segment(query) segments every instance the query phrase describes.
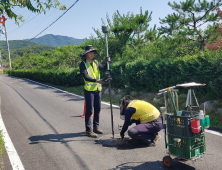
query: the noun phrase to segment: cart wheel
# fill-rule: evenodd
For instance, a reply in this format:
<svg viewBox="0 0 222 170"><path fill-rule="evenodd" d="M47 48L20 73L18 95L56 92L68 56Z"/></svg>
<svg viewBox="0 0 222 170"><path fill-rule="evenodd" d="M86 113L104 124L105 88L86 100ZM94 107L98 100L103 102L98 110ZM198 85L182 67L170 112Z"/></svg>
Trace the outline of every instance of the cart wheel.
<svg viewBox="0 0 222 170"><path fill-rule="evenodd" d="M169 168L172 167L173 163L173 161L171 157L170 156L167 156L163 157L163 162L165 166Z"/></svg>

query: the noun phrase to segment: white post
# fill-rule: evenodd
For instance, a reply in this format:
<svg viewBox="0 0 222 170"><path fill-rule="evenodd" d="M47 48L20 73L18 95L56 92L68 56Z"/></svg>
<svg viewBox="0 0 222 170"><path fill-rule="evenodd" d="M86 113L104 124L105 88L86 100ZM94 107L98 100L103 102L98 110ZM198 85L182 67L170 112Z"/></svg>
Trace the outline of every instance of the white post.
<svg viewBox="0 0 222 170"><path fill-rule="evenodd" d="M12 69L11 64L10 52L8 40L7 36L6 25L5 28L5 35L8 49L8 53L9 61L9 65L10 71Z"/></svg>
<svg viewBox="0 0 222 170"><path fill-rule="evenodd" d="M1 69L3 75L3 67L1 55L1 48L0 50L0 57Z"/></svg>

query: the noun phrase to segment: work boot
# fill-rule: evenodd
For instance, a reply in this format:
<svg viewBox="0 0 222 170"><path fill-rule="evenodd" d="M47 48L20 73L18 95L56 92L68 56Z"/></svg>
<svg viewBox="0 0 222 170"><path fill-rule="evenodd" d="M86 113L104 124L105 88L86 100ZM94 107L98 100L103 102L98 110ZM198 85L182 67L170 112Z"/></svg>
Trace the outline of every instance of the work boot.
<svg viewBox="0 0 222 170"><path fill-rule="evenodd" d="M103 134L103 131L98 128L98 126L93 126L93 132L99 134Z"/></svg>
<svg viewBox="0 0 222 170"><path fill-rule="evenodd" d="M157 134L153 140L151 142L155 145L157 145L158 142L161 138L161 136Z"/></svg>
<svg viewBox="0 0 222 170"><path fill-rule="evenodd" d="M99 136L90 130L88 131L86 131L86 136L94 138L98 138L96 137Z"/></svg>

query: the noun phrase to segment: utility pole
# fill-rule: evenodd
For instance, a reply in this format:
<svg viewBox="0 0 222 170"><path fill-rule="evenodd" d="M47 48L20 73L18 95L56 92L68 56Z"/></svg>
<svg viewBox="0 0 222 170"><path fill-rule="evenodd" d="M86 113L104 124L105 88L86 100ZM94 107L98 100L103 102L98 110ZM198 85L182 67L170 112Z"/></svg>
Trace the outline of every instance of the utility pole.
<svg viewBox="0 0 222 170"><path fill-rule="evenodd" d="M4 16L3 14L1 18L0 16L0 22L3 26L5 29L3 32L5 35L7 44L8 52L9 61L9 65L10 71L12 69L11 64L10 52L8 40L7 36L7 32L5 24L6 19L7 20Z"/></svg>
<svg viewBox="0 0 222 170"><path fill-rule="evenodd" d="M1 55L1 47L0 49L0 57L1 69L3 75L3 67Z"/></svg>
<svg viewBox="0 0 222 170"><path fill-rule="evenodd" d="M5 29L5 35L7 43L8 53L9 61L9 65L10 71L12 69L11 64L10 52L8 40L7 35L6 26L4 27Z"/></svg>

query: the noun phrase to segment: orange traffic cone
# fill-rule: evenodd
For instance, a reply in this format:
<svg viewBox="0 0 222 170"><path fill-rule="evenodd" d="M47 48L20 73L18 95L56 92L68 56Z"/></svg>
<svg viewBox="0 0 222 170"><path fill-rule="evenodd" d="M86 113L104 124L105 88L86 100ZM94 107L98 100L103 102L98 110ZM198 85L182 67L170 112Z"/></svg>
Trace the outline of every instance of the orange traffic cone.
<svg viewBox="0 0 222 170"><path fill-rule="evenodd" d="M82 115L79 115L83 118L85 118L86 108L86 101L84 99L84 110ZM93 114L90 116L93 117L95 115Z"/></svg>

